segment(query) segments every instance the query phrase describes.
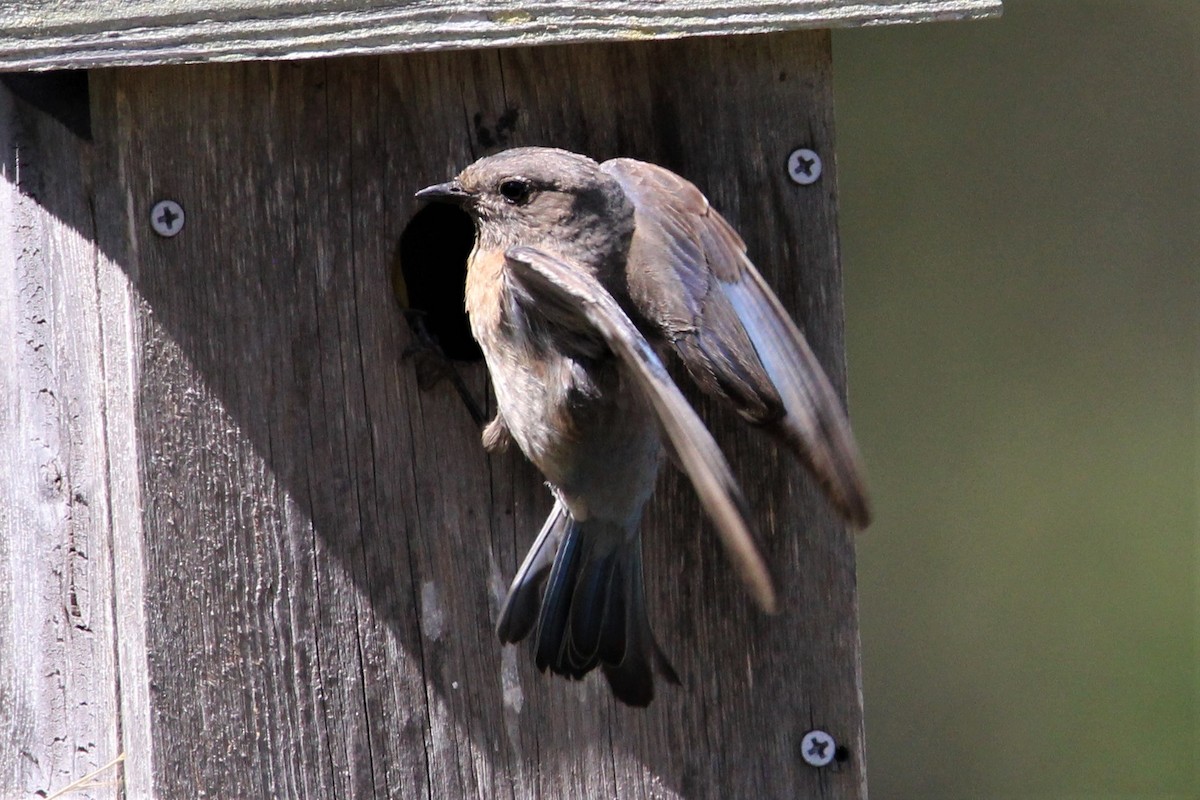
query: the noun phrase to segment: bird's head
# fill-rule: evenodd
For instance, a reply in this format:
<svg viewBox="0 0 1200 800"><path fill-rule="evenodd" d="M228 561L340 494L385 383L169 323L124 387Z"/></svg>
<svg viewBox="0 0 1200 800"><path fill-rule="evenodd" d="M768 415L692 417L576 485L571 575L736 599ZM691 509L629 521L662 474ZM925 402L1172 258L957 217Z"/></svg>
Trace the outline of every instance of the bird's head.
<svg viewBox="0 0 1200 800"><path fill-rule="evenodd" d="M475 220L480 247L505 249L517 245L539 246L553 243L558 251L582 245L600 256L599 250L608 250L614 238L627 242L633 226L633 208L616 181L600 169L595 160L564 150L539 147L515 148L475 161L451 181L421 189L416 198L458 204Z"/></svg>

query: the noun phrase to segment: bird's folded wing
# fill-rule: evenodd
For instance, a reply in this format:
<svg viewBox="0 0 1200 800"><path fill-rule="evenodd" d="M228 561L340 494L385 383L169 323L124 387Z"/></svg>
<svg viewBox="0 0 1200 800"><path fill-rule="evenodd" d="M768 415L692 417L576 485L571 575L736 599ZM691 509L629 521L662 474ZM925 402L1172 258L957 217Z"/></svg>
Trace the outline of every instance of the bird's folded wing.
<svg viewBox="0 0 1200 800"><path fill-rule="evenodd" d="M870 513L859 455L839 398L802 334L746 255L745 243L693 184L659 166L625 158L606 161L600 168L617 180L635 207L636 230L628 260L627 282L632 314L640 317L650 333L668 342L702 390L728 399L743 416L769 430L797 450L843 514L855 525L866 526Z"/></svg>
<svg viewBox="0 0 1200 800"><path fill-rule="evenodd" d="M712 437L669 376L655 352L612 297L594 278L564 261L535 248L520 246L507 251L508 273L517 284L518 295L524 295L542 315L555 324L582 335L597 333L645 394L680 465L693 484L706 511L713 520L735 568L757 602L770 613L776 609L776 599L770 575L753 538L745 501L728 465Z"/></svg>

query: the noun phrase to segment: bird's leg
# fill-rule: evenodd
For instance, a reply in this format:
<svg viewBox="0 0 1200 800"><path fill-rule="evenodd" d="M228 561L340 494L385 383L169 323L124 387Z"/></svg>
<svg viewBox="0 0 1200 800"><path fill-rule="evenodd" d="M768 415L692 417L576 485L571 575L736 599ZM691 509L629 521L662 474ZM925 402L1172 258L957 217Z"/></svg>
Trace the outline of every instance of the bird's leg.
<svg viewBox="0 0 1200 800"><path fill-rule="evenodd" d="M506 451L512 443L512 434L501 415L498 411L496 415L483 429L482 440L485 450L490 453L501 453Z"/></svg>

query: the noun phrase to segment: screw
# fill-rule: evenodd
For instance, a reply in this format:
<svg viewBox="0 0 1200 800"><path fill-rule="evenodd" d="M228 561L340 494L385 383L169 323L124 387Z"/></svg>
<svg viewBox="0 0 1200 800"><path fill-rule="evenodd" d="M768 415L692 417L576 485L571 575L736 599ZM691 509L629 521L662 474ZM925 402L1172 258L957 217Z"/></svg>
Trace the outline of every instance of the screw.
<svg viewBox="0 0 1200 800"><path fill-rule="evenodd" d="M800 148L793 151L788 158L787 167L790 178L799 185L810 185L814 183L820 178L822 171L822 162L820 157L814 150L807 148Z"/></svg>
<svg viewBox="0 0 1200 800"><path fill-rule="evenodd" d="M835 759L836 743L833 737L825 731L819 730L811 730L804 735L801 744L801 754L805 762L815 767L825 767Z"/></svg>
<svg viewBox="0 0 1200 800"><path fill-rule="evenodd" d="M150 219L153 230L160 236L168 238L173 237L181 231L184 225L184 212L181 206L175 200L161 200L154 205L150 214Z"/></svg>

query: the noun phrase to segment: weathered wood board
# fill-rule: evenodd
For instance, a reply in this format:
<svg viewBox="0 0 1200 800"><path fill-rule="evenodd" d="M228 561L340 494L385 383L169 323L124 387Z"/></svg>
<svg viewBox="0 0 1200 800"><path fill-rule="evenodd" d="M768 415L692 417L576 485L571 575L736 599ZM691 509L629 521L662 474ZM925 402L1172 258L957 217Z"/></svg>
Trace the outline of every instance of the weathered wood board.
<svg viewBox="0 0 1200 800"><path fill-rule="evenodd" d="M499 146L550 143L602 157L630 155L656 161L695 180L738 228L838 385L845 384L828 32L803 32L756 37L104 71L92 74L93 145L82 144L23 104L0 103L0 342L0 448L0 571L0 695L7 733L0 741L0 795L50 793L121 753L128 797L840 797L866 797L852 542L797 465L730 416L705 411L745 485L781 590L782 614L763 617L739 588L691 491L675 474L664 478L645 525L651 620L684 679L643 712L615 705L598 675L576 685L537 674L525 650L500 647L491 629L506 585L550 504L538 475L518 454L486 457L476 427L447 384L422 393L402 352L411 339L390 291L391 258L416 205L411 193ZM819 771L801 761L800 738L817 725L847 748L846 760ZM798 187L786 175L788 153L803 145L825 157L821 181ZM149 210L161 198L177 199L187 214L182 233L167 240L151 232ZM487 377L480 364L465 367L467 385L484 399Z"/></svg>
<svg viewBox="0 0 1200 800"><path fill-rule="evenodd" d="M95 245L92 192L85 178L92 158L64 128L16 108L10 95L0 88L0 797L30 797L39 789L65 786L139 741L120 705L117 609L125 600L140 601L134 592L122 598L114 587L114 550L136 534L137 517L128 513L130 478L136 475L126 423L132 410L127 355L119 295L128 282ZM138 636L122 627L128 646Z"/></svg>
<svg viewBox="0 0 1200 800"><path fill-rule="evenodd" d="M985 17L1000 13L1001 0L813 0L716 2L712 0L627 0L556 2L509 0L469 3L458 0L361 0L355 3L342 0L208 0L185 2L178 0L0 0L0 70L48 69L256 59L287 59L330 55L395 53L427 50L757 33L805 28L823 28Z"/></svg>

